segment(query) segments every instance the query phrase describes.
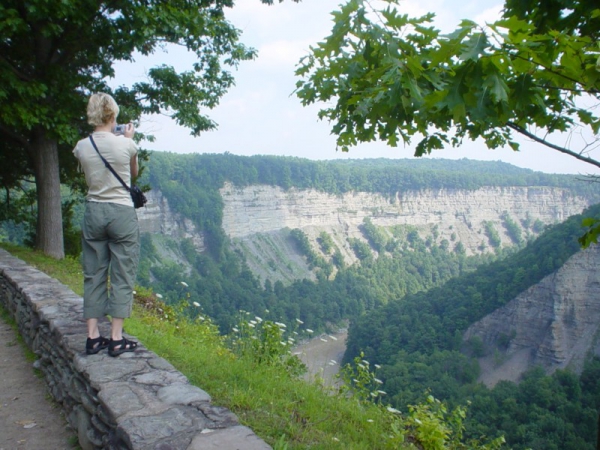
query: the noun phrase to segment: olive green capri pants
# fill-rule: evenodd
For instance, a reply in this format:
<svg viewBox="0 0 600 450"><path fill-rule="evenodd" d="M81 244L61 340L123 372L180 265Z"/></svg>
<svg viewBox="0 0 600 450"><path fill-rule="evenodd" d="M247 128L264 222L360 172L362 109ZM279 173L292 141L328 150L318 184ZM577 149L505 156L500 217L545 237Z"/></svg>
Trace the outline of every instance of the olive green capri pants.
<svg viewBox="0 0 600 450"><path fill-rule="evenodd" d="M133 299L133 291L139 258L139 229L136 211L132 206L86 201L82 232L84 288L84 319L99 318L106 315L117 318L128 318L131 314ZM108 290L108 275L110 274L110 296Z"/></svg>

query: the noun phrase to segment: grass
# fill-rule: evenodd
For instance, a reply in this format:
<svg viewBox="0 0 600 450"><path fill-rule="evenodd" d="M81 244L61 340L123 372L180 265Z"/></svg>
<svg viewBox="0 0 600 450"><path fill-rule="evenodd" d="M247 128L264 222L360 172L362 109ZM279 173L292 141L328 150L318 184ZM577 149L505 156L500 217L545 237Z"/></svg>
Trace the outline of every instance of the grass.
<svg viewBox="0 0 600 450"><path fill-rule="evenodd" d="M226 343L226 337L219 335L217 327L207 318L197 318L194 322L175 307L163 305L151 291L139 288L133 314L126 322L127 332L136 336L145 346L170 362L194 384L209 393L215 405L226 407L237 415L241 423L248 426L276 450L314 449L320 450L447 449L498 449L501 445L500 439L489 445L458 444L456 430L462 430L461 412L445 412L443 405L433 398L429 405L419 405L409 415L399 416L383 407L334 392L318 384L307 382L289 373L282 364L258 363L255 354L235 354ZM60 281L81 295L82 287L81 268L77 259L55 260L30 250L2 244L0 245L17 257ZM248 341L251 348L258 341ZM364 372L355 376L360 379Z"/></svg>
<svg viewBox="0 0 600 450"><path fill-rule="evenodd" d="M30 265L58 280L69 287L77 294L83 296L83 278L81 265L79 260L68 256L65 260L58 261L43 254L29 249L2 242L1 241L0 246L16 257L26 262Z"/></svg>
<svg viewBox="0 0 600 450"><path fill-rule="evenodd" d="M258 364L250 359L236 356L225 346L223 338L209 321L192 323L186 320L167 319L153 308L145 307L137 303L132 317L126 321L127 331L142 341L146 347L168 360L194 384L210 394L214 404L226 407L235 413L243 424L248 426L259 436L276 449L302 449L306 448L329 450L379 449L384 448L381 437L385 427L380 408L364 405L351 398L335 395L319 386L289 375L283 368ZM82 276L79 261L74 259L55 260L36 252L2 243L1 246L17 257L70 287L75 293L82 294Z"/></svg>
<svg viewBox="0 0 600 450"><path fill-rule="evenodd" d="M282 368L258 364L250 359L234 355L223 343L223 339L210 324L192 323L188 321L170 322L136 309L136 317L127 323L128 331L135 335L149 348L172 363L196 385L209 392L215 404L227 407L238 415L240 421L251 428L271 445L275 445L280 440L285 442L288 449L380 449L382 428L377 424L381 415L379 409L362 405L351 399L331 395L317 386L291 376Z"/></svg>

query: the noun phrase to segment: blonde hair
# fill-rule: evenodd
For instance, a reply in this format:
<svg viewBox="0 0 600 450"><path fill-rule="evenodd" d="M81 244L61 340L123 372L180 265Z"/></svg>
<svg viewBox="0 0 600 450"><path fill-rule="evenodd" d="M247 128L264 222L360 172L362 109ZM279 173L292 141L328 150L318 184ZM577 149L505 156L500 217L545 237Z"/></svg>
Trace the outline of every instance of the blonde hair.
<svg viewBox="0 0 600 450"><path fill-rule="evenodd" d="M105 93L95 93L90 97L87 108L88 124L95 126L100 126L108 124L115 120L119 113L119 107L113 97Z"/></svg>

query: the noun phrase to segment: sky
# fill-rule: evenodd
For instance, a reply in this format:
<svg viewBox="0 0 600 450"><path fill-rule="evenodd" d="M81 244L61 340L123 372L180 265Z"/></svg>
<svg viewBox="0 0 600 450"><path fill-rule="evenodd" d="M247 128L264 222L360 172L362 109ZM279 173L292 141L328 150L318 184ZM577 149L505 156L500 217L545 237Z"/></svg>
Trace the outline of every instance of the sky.
<svg viewBox="0 0 600 450"><path fill-rule="evenodd" d="M219 124L218 129L194 138L187 129L178 126L167 116L149 116L142 119L138 130L156 136L155 143L143 143L143 147L152 150L182 153L230 153L238 155L270 155L289 156L320 160L375 158L412 158L418 138L413 138L413 146L390 147L381 142L362 144L352 148L347 153L336 150L335 137L330 134L330 123L319 120L317 114L321 105L302 106L299 100L293 93L297 79L294 74L295 67L302 56L308 54L310 47L329 35L333 25L331 13L344 0L302 0L299 4L289 0L270 6L262 4L259 0L237 0L235 6L227 12L227 19L243 32L241 39L243 43L258 50L257 60L243 62L233 73L237 84L221 99L220 106L203 112ZM461 149L449 148L434 152L429 158L500 160L517 166L550 173L600 174L599 169L524 138L519 140L522 149L517 153L509 148L490 150L481 142L466 141ZM434 25L444 31L453 31L464 18L483 23L491 23L499 18L503 2L496 0L407 0L400 2L400 12L419 17L431 11L436 14ZM116 78L110 82L114 86L143 80L148 69L158 64L172 64L178 69L190 69L195 56L180 49L170 48L167 54L160 50L149 58L137 57L135 63L121 63L116 66ZM567 137L559 137L553 141L560 145L566 145Z"/></svg>

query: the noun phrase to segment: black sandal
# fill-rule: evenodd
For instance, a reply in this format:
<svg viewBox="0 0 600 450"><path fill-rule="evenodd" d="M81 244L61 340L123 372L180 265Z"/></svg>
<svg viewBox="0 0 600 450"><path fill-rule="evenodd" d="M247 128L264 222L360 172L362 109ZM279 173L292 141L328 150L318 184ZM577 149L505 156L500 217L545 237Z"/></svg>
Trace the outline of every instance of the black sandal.
<svg viewBox="0 0 600 450"><path fill-rule="evenodd" d="M88 337L86 343L86 353L89 355L96 354L102 350L108 348L110 343L109 339L99 336L98 338L92 339Z"/></svg>
<svg viewBox="0 0 600 450"><path fill-rule="evenodd" d="M134 352L138 345L137 342L131 341L125 338L122 339L118 341L111 339L110 338L110 342L108 346L108 354L113 357L119 356L121 354L127 352Z"/></svg>

